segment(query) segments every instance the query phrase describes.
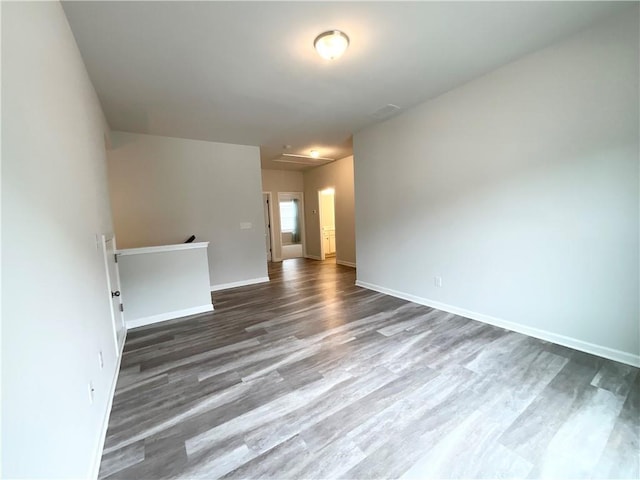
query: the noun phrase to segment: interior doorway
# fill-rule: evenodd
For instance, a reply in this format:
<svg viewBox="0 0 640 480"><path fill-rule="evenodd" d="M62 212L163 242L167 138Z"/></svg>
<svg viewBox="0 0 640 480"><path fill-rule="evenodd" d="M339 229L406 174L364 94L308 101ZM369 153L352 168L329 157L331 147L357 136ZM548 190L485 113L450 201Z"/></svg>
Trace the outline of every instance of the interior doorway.
<svg viewBox="0 0 640 480"><path fill-rule="evenodd" d="M282 259L297 258L304 256L304 242L305 238L304 225L304 213L303 195L300 191L290 193L278 193L278 199L280 223L280 229L281 255Z"/></svg>
<svg viewBox="0 0 640 480"><path fill-rule="evenodd" d="M329 257L336 257L335 210L335 192L334 188L326 188L318 191L319 218L320 244L320 255L322 261Z"/></svg>
<svg viewBox="0 0 640 480"><path fill-rule="evenodd" d="M270 192L263 192L263 207L264 213L265 235L265 244L266 248L267 260L269 262L273 261L273 249L272 222L273 215L272 208L272 200Z"/></svg>

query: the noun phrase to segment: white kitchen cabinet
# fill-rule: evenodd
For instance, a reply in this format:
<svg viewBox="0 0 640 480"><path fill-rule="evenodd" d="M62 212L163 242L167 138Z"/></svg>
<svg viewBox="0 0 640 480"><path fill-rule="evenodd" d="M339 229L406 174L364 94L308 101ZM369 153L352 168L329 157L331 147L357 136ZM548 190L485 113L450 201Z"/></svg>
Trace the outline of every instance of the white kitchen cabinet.
<svg viewBox="0 0 640 480"><path fill-rule="evenodd" d="M335 228L323 228L323 249L325 255L330 255L335 254L336 250L335 243Z"/></svg>

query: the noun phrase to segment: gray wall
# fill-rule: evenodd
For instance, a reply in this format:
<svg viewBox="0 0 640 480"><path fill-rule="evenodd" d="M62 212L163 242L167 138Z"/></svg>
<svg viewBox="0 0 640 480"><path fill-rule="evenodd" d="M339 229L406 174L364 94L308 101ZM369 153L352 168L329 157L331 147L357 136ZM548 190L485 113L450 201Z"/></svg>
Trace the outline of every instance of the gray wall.
<svg viewBox="0 0 640 480"><path fill-rule="evenodd" d="M279 234L280 228L280 219L278 199L278 193L283 192L304 192L303 179L303 172L287 170L276 170L264 169L262 172L262 188L263 192L270 192L272 200L272 211L273 215L272 222L272 228L273 240L272 249L273 261L278 261L282 260L282 242Z"/></svg>
<svg viewBox="0 0 640 480"><path fill-rule="evenodd" d="M116 367L116 356L103 254L99 246L99 235L112 232L106 177L105 134L108 130L96 94L88 76L65 16L58 2L3 2L2 7L2 438L2 478L89 478L96 461ZM88 387L91 380L95 389L94 403L90 405ZM104 369L99 368L98 351L104 354Z"/></svg>
<svg viewBox="0 0 640 480"><path fill-rule="evenodd" d="M635 4L623 16L609 20L563 42L530 55L385 122L361 131L354 136L358 281L395 292L510 324L526 331L635 363L639 352L639 77L638 8ZM442 276L443 288L434 286L434 276Z"/></svg>
<svg viewBox="0 0 640 480"><path fill-rule="evenodd" d="M264 241L264 223L262 206L259 149L255 147L118 132L112 132L112 148L108 153L109 184L118 248L129 248L181 243L193 233L199 241L209 241L208 255L210 275L212 286L267 277ZM241 229L242 223L251 224L251 228Z"/></svg>
<svg viewBox="0 0 640 480"><path fill-rule="evenodd" d="M355 265L356 261L356 249L354 217L354 162L353 157L349 156L326 165L305 171L304 176L306 239L307 243L306 254L316 257L320 257L320 231L318 191L332 186L335 190L336 260L340 262Z"/></svg>

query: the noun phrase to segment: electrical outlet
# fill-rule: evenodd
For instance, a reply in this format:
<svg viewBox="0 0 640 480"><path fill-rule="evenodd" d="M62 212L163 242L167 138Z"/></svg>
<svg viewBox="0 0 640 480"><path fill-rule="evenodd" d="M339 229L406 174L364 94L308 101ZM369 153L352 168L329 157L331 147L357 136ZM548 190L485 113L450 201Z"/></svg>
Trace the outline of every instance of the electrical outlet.
<svg viewBox="0 0 640 480"><path fill-rule="evenodd" d="M442 286L442 277L438 276L435 276L434 279L434 283L436 287L441 288Z"/></svg>
<svg viewBox="0 0 640 480"><path fill-rule="evenodd" d="M91 381L90 381L88 385L89 401L90 405L94 403L94 396L95 390Z"/></svg>
<svg viewBox="0 0 640 480"><path fill-rule="evenodd" d="M103 352L101 351L99 351L98 358L99 364L101 371L104 367L104 363Z"/></svg>

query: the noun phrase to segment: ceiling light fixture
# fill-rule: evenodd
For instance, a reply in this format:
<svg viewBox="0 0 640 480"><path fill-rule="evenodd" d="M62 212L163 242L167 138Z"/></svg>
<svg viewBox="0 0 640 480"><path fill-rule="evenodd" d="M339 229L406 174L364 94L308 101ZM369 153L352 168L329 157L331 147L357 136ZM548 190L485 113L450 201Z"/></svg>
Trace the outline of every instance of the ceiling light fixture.
<svg viewBox="0 0 640 480"><path fill-rule="evenodd" d="M346 34L338 30L331 30L322 33L315 38L314 42L314 46L320 56L328 60L333 60L339 58L346 50L349 44L349 39Z"/></svg>
<svg viewBox="0 0 640 480"><path fill-rule="evenodd" d="M316 158L320 157L319 156L319 152L316 150L311 150L310 153L311 157Z"/></svg>
<svg viewBox="0 0 640 480"><path fill-rule="evenodd" d="M288 154L284 153L278 157L273 159L274 162L279 162L297 164L311 166L316 166L325 164L331 162L335 161L335 159L331 158L320 157L314 158L308 155Z"/></svg>
<svg viewBox="0 0 640 480"><path fill-rule="evenodd" d="M317 160L334 161L335 159L334 158L315 156L317 157L312 157L311 155L293 154L286 153L282 153L280 157L293 158L297 158L306 159L312 161Z"/></svg>

